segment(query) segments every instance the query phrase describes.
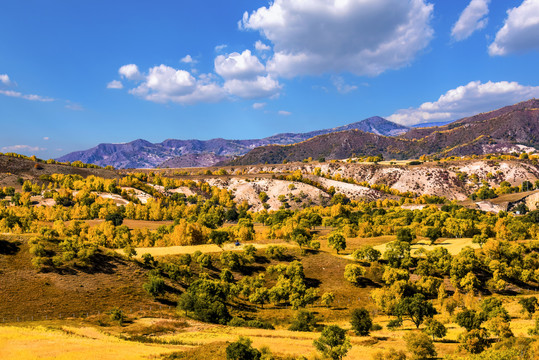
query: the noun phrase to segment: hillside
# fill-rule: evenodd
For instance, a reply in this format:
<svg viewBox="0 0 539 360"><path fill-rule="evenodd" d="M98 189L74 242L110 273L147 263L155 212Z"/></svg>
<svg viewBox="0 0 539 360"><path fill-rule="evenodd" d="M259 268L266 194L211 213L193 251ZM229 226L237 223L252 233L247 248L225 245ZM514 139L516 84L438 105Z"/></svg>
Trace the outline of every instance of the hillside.
<svg viewBox="0 0 539 360"><path fill-rule="evenodd" d="M254 148L271 144L286 145L301 142L316 136L347 130L360 130L376 134L393 136L405 133L409 128L391 122L379 117L373 117L347 125L330 129L319 130L305 133L283 133L261 139L241 140L213 139L204 141L198 140L181 140L169 139L159 143L153 143L140 139L124 144L101 144L88 150L74 152L61 157L57 160L64 162L80 161L103 166L111 165L117 168L141 168L168 167L178 167L211 166L221 161L226 157L243 155Z"/></svg>
<svg viewBox="0 0 539 360"><path fill-rule="evenodd" d="M112 170L93 168L83 168L58 164L49 164L41 162L38 163L28 159L4 155L0 155L0 186L14 186L19 184L18 178L25 180L36 180L42 175L58 174L56 173L79 175L85 177L92 175L110 179L118 177L118 174Z"/></svg>
<svg viewBox="0 0 539 360"><path fill-rule="evenodd" d="M445 126L413 129L398 137L388 137L355 130L344 131L318 136L300 143L286 146L271 145L255 149L244 156L231 162L231 164L240 165L267 163L280 163L284 161L300 161L307 158L343 159L355 156L372 156L381 154L387 159L410 159L425 155L457 156L528 151L532 151L539 146L539 100L532 99L528 101L494 111L462 119Z"/></svg>

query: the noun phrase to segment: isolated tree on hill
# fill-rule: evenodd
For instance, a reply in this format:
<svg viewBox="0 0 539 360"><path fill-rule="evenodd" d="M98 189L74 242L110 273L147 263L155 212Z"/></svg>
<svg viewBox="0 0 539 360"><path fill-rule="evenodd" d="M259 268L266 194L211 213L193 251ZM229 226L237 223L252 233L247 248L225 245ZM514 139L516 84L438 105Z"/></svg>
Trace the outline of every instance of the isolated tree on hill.
<svg viewBox="0 0 539 360"><path fill-rule="evenodd" d="M351 320L351 324L353 329L357 335L364 336L368 336L372 327L372 320L369 313L366 309L362 308L360 309L355 309L352 313Z"/></svg>
<svg viewBox="0 0 539 360"><path fill-rule="evenodd" d="M425 296L421 294L416 294L412 297L408 297L404 298L396 305L395 310L396 315L400 317L409 317L412 322L416 325L417 329L425 319L433 316L436 312L431 302L425 299Z"/></svg>
<svg viewBox="0 0 539 360"><path fill-rule="evenodd" d="M446 328L442 323L432 318L430 318L425 321L425 331L427 334L432 336L433 342L435 338L441 338L445 337L447 333L447 329Z"/></svg>
<svg viewBox="0 0 539 360"><path fill-rule="evenodd" d="M339 251L347 249L346 248L346 239L342 233L338 232L333 232L328 238L328 242L330 247L331 247L337 251L338 255Z"/></svg>
<svg viewBox="0 0 539 360"><path fill-rule="evenodd" d="M361 279L365 273L365 269L361 266L356 264L348 264L345 268L344 277L345 279L355 285L360 285L361 281Z"/></svg>
<svg viewBox="0 0 539 360"><path fill-rule="evenodd" d="M321 352L326 357L333 360L341 360L348 352L351 347L350 340L346 335L346 331L338 326L336 325L331 325L324 328L319 338L313 342L316 349Z"/></svg>
<svg viewBox="0 0 539 360"><path fill-rule="evenodd" d="M321 299L321 303L326 307L330 307L332 303L333 303L335 299L335 295L334 294L330 292L325 292L327 293L322 294Z"/></svg>

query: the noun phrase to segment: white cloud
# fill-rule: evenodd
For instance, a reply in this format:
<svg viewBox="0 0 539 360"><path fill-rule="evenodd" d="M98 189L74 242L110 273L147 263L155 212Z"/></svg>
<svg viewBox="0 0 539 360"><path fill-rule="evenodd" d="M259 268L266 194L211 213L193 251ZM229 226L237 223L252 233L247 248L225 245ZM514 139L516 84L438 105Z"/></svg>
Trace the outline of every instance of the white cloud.
<svg viewBox="0 0 539 360"><path fill-rule="evenodd" d="M526 100L539 97L539 86L525 86L515 82L506 82L508 81L482 83L479 81L472 81L466 85L450 90L441 96L437 101L424 103L417 108L401 109L386 119L404 125L410 125L422 123L448 120L452 120L492 110Z"/></svg>
<svg viewBox="0 0 539 360"><path fill-rule="evenodd" d="M51 138L48 137L43 137L43 140L47 141Z"/></svg>
<svg viewBox="0 0 539 360"><path fill-rule="evenodd" d="M433 30L429 24L434 6L422 0L293 0L276 0L267 7L262 7L250 14L245 13L240 24L241 29L257 30L273 44L275 53L267 65L268 72L290 77L304 75L346 71L359 75L377 75L389 69L395 69L409 64L421 50L428 45L433 35Z"/></svg>
<svg viewBox="0 0 539 360"><path fill-rule="evenodd" d="M335 87L339 93L344 94L348 93L357 89L358 87L354 85L350 85L346 83L343 77L339 76L332 76L331 79L332 83Z"/></svg>
<svg viewBox="0 0 539 360"><path fill-rule="evenodd" d="M113 80L107 84L107 88L110 89L122 89L123 87L123 86L122 82L117 80Z"/></svg>
<svg viewBox="0 0 539 360"><path fill-rule="evenodd" d="M277 112L279 113L278 114L282 116L290 116L292 113L288 111L281 110Z"/></svg>
<svg viewBox="0 0 539 360"><path fill-rule="evenodd" d="M227 80L224 85L224 89L229 93L236 96L247 99L264 98L273 96L277 94L281 88L281 86L278 81L272 78L270 74L266 76L258 76L252 79L244 80L237 79Z"/></svg>
<svg viewBox="0 0 539 360"><path fill-rule="evenodd" d="M54 101L54 99L38 95L30 94L23 94L19 92L11 90L0 90L0 94L7 96L12 97L20 98L32 101L49 102L50 102Z"/></svg>
<svg viewBox="0 0 539 360"><path fill-rule="evenodd" d="M471 0L468 6L464 9L459 18L452 28L451 34L454 40L459 41L463 40L471 36L473 32L484 28L488 22L488 17L489 7L490 0Z"/></svg>
<svg viewBox="0 0 539 360"><path fill-rule="evenodd" d="M220 52L224 50L224 49L228 47L228 45L224 44L219 45L215 46L214 50L219 53Z"/></svg>
<svg viewBox="0 0 539 360"><path fill-rule="evenodd" d="M258 110L263 108L268 104L264 103L255 103L252 105L253 109L254 109Z"/></svg>
<svg viewBox="0 0 539 360"><path fill-rule="evenodd" d="M120 67L119 71L118 71L120 75L130 80L141 80L142 76L139 71L138 66L134 64L129 64L121 67Z"/></svg>
<svg viewBox="0 0 539 360"><path fill-rule="evenodd" d="M4 84L5 85L10 85L11 83L11 82L8 75L6 74L0 74L0 83Z"/></svg>
<svg viewBox="0 0 539 360"><path fill-rule="evenodd" d="M250 50L246 50L240 54L236 52L226 55L220 55L215 58L214 64L216 73L223 77L225 79L252 79L252 78L265 73L265 67L256 56L252 55Z"/></svg>
<svg viewBox="0 0 539 360"><path fill-rule="evenodd" d="M267 73L265 67L256 56L252 55L251 50L245 50L240 54L236 52L230 54L217 56L214 62L216 73L225 79L224 88L229 94L243 98L252 99L257 98L270 97L276 95L282 87L277 80Z"/></svg>
<svg viewBox="0 0 539 360"><path fill-rule="evenodd" d="M497 33L494 41L489 47L489 53L491 56L502 55L506 55L510 53L516 53L534 49L539 49L539 0L524 0L520 6L508 10L507 13L508 14L503 26Z"/></svg>
<svg viewBox="0 0 539 360"><path fill-rule="evenodd" d="M222 100L226 95L221 86L214 82L213 76L209 75L202 75L197 79L188 71L176 69L165 65L161 65L150 68L147 74L140 74L137 67L137 72L142 80L137 86L130 89L129 93L143 98L146 100L161 103L173 102L183 104L192 104L202 102L216 102Z"/></svg>
<svg viewBox="0 0 539 360"><path fill-rule="evenodd" d="M255 44L255 49L259 51L267 51L271 50L271 47L259 40L257 40Z"/></svg>
<svg viewBox="0 0 539 360"><path fill-rule="evenodd" d="M23 151L30 152L37 152L44 151L47 149L38 147L33 147L29 145L13 145L11 146L6 146L1 148L3 152L19 152Z"/></svg>
<svg viewBox="0 0 539 360"><path fill-rule="evenodd" d="M193 64L197 62L190 56L192 55L187 55L180 60L182 63Z"/></svg>

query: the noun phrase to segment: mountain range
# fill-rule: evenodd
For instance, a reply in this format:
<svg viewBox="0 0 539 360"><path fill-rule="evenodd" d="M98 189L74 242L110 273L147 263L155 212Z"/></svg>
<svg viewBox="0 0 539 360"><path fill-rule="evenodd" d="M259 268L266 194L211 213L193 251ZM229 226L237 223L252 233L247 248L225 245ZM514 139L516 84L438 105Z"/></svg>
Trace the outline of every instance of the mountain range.
<svg viewBox="0 0 539 360"><path fill-rule="evenodd" d="M93 148L87 150L73 152L57 159L63 162L71 162L78 161L104 166L110 165L116 168L139 168L211 166L245 154L258 147L269 145L288 145L302 142L317 136L338 132L357 130L384 136L397 136L405 133L410 130L409 128L389 121L380 117L373 117L351 124L330 129L326 129L303 133L282 133L261 139L241 140L229 140L220 138L208 140L181 140L169 139L159 143L154 143L141 139L123 144L100 144Z"/></svg>
<svg viewBox="0 0 539 360"><path fill-rule="evenodd" d="M315 137L300 143L285 146L271 145L256 148L245 155L230 162L229 165L244 165L266 163L280 163L284 161L300 161L306 158L344 159L356 154L369 156L382 154L385 159L413 159L422 155L457 156L480 154L531 151L539 147L539 100L532 99L527 101L493 111L461 119L446 125L440 126L410 129L401 135L391 137L355 130L336 132Z"/></svg>
<svg viewBox="0 0 539 360"><path fill-rule="evenodd" d="M355 156L370 156L382 154L385 159L413 159L422 155L453 156L519 151L530 151L539 148L539 100L532 99L524 102L468 117L448 123L427 124L420 127L406 127L376 116L344 126L302 133L283 133L261 139L239 140L216 139L206 140L181 140L169 139L159 143L153 143L141 139L123 144L101 144L88 150L70 153L57 160L64 162L80 161L103 166L111 165L117 168L191 167L221 165L247 165L265 163L281 163L285 161L300 161L307 158L341 159Z"/></svg>

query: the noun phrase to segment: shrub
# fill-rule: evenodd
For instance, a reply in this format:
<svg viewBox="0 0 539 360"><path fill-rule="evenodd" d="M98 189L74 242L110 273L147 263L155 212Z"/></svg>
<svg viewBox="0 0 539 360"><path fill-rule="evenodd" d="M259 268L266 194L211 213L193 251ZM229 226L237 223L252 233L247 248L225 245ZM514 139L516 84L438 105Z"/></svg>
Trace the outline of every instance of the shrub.
<svg viewBox="0 0 539 360"><path fill-rule="evenodd" d="M150 275L148 280L149 281L143 284L143 289L147 291L148 293L154 297L156 297L165 293L165 283L163 279L159 276Z"/></svg>
<svg viewBox="0 0 539 360"><path fill-rule="evenodd" d="M355 309L352 313L351 320L351 324L353 329L357 335L364 336L368 336L372 327L372 320L369 313L366 309L360 308L362 309Z"/></svg>
<svg viewBox="0 0 539 360"><path fill-rule="evenodd" d="M404 335L404 339L407 345L407 349L412 353L412 358L420 360L421 359L427 359L436 357L437 355L434 345L432 341L429 336L422 332L414 331L408 333Z"/></svg>
<svg viewBox="0 0 539 360"><path fill-rule="evenodd" d="M477 354L482 352L489 346L488 339L488 334L486 330L481 328L482 329L473 329L459 336L459 342L461 343L461 347L469 352L473 354Z"/></svg>
<svg viewBox="0 0 539 360"><path fill-rule="evenodd" d="M261 357L261 352L251 346L252 342L249 338L241 337L236 341L227 346L226 351L226 360L259 360Z"/></svg>
<svg viewBox="0 0 539 360"><path fill-rule="evenodd" d="M302 331L309 332L315 329L317 325L317 321L313 313L306 310L299 310L296 314L295 318L289 328L289 330L294 331Z"/></svg>
<svg viewBox="0 0 539 360"><path fill-rule="evenodd" d="M109 313L111 321L119 322L118 323L119 325L123 325L127 318L123 311L124 310L122 310L118 308L113 308Z"/></svg>

